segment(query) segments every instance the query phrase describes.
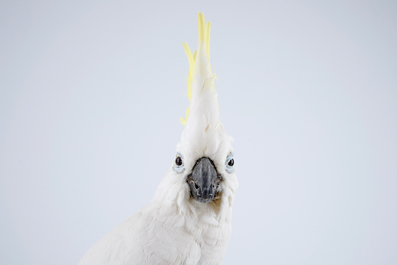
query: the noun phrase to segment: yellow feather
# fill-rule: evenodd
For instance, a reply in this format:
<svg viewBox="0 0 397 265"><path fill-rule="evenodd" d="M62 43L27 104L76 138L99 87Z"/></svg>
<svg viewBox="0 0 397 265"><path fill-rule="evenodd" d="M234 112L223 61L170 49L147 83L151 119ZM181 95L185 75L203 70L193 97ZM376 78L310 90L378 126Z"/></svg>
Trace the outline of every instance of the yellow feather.
<svg viewBox="0 0 397 265"><path fill-rule="evenodd" d="M187 43L183 43L183 46L185 50L185 52L188 58L190 68L188 76L188 80L187 87L188 88L187 92L187 96L190 103L192 91L192 86L193 76L195 65L195 57L193 57L190 49Z"/></svg>
<svg viewBox="0 0 397 265"><path fill-rule="evenodd" d="M206 52L209 64L209 70L212 74L211 68L210 61L210 39L211 23L209 22L205 23L205 18L203 13L199 12L198 17L198 26L199 42L202 41L205 43ZM191 100L192 92L192 86L194 77L194 73L197 51L197 49L193 55L187 43L182 43L189 62L189 71L187 85L187 96L190 104ZM186 118L180 118L180 122L185 125L189 116L190 108L186 109Z"/></svg>
<svg viewBox="0 0 397 265"><path fill-rule="evenodd" d="M203 13L199 12L198 17L198 28L199 38L199 42L201 41L205 41L206 37L205 31L206 31L205 23L205 19Z"/></svg>
<svg viewBox="0 0 397 265"><path fill-rule="evenodd" d="M209 22L207 22L206 29L207 27L206 32L206 42L205 40L206 45L206 49L209 65L209 69L210 73L212 73L211 69L210 58L210 37L211 23Z"/></svg>

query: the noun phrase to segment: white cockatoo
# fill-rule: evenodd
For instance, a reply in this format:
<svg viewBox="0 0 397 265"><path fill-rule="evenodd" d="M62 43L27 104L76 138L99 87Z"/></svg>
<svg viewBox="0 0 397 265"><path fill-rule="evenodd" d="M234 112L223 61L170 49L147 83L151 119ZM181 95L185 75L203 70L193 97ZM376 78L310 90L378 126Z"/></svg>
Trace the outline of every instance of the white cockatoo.
<svg viewBox="0 0 397 265"><path fill-rule="evenodd" d="M224 255L231 232L231 219L233 198L238 185L234 167L233 150L231 144L232 138L226 134L225 130L219 119L219 108L214 82L215 75L211 72L210 61L210 22L205 23L203 14L199 13L198 19L199 39L197 51L192 54L187 44L183 44L190 66L187 95L191 106L186 112L186 118L181 118L181 123L185 125L180 141L177 145L175 161L165 177L161 182L151 202L108 233L87 252L78 265L124 265L147 264L201 264L205 265L220 264Z"/></svg>

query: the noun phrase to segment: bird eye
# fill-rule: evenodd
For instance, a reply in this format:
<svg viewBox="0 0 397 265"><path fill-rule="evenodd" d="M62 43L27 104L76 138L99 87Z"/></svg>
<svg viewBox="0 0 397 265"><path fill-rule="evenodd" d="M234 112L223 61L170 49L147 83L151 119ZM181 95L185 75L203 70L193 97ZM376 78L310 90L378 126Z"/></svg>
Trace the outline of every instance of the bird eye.
<svg viewBox="0 0 397 265"><path fill-rule="evenodd" d="M228 155L225 162L225 168L228 173L233 173L234 169L233 170L234 162L234 157L233 159L234 154L233 153L229 155Z"/></svg>
<svg viewBox="0 0 397 265"><path fill-rule="evenodd" d="M183 156L179 153L176 154L175 164L173 168L174 171L178 173L180 173L184 171L184 169Z"/></svg>
<svg viewBox="0 0 397 265"><path fill-rule="evenodd" d="M177 166L181 166L182 164L182 159L178 156L175 161L175 163Z"/></svg>
<svg viewBox="0 0 397 265"><path fill-rule="evenodd" d="M231 159L228 163L228 165L232 167L234 164L234 159Z"/></svg>

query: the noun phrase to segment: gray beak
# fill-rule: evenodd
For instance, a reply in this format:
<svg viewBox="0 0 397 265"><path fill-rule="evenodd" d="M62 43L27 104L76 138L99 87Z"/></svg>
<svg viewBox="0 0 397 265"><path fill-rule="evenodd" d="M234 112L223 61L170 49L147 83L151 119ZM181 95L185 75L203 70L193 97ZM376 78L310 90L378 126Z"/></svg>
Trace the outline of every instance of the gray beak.
<svg viewBox="0 0 397 265"><path fill-rule="evenodd" d="M212 160L206 157L202 157L196 161L196 163L191 174L188 176L187 181L190 187L192 197L198 202L207 203L212 201L218 195L219 185L221 181L221 176L217 172L216 168Z"/></svg>

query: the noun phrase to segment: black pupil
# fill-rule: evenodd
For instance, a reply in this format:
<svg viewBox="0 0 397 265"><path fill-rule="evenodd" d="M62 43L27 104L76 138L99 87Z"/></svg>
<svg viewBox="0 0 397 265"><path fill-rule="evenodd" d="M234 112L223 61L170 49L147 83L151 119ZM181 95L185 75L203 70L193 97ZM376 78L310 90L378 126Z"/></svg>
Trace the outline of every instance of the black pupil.
<svg viewBox="0 0 397 265"><path fill-rule="evenodd" d="M181 166L182 164L182 159L178 156L175 161L175 162L177 166Z"/></svg>
<svg viewBox="0 0 397 265"><path fill-rule="evenodd" d="M234 164L234 159L231 159L228 163L229 166L233 166Z"/></svg>

